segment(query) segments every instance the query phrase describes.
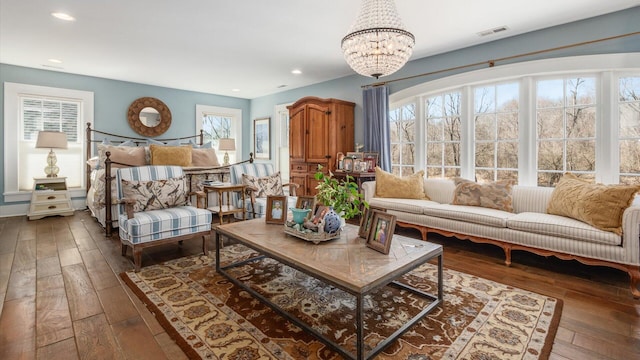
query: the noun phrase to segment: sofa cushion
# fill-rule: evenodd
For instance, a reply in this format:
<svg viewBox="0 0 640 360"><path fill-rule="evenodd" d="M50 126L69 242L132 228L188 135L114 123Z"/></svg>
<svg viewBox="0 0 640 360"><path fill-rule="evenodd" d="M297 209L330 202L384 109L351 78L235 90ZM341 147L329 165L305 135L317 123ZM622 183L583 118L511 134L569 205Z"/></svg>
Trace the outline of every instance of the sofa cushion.
<svg viewBox="0 0 640 360"><path fill-rule="evenodd" d="M142 243L205 231L211 230L212 213L208 210L187 206L182 206L166 209L135 213L133 218L128 219L126 214L119 215L119 232L121 239L129 241L134 244Z"/></svg>
<svg viewBox="0 0 640 360"><path fill-rule="evenodd" d="M369 202L370 206L380 207L389 210L393 210L417 214L424 214L424 208L429 206L438 205L438 203L433 201L427 200L406 199L384 198L372 198Z"/></svg>
<svg viewBox="0 0 640 360"><path fill-rule="evenodd" d="M141 181L121 179L122 185L123 198L135 200L133 207L134 212L154 210L186 205L188 202L185 177L181 176L182 177L157 180Z"/></svg>
<svg viewBox="0 0 640 360"><path fill-rule="evenodd" d="M515 215L512 213L500 210L473 206L456 205L446 204L436 204L423 207L423 212L425 215L473 223L496 227L506 227L508 219Z"/></svg>
<svg viewBox="0 0 640 360"><path fill-rule="evenodd" d="M385 171L378 167L376 167L376 197L391 198L418 199L428 199L424 192L424 171L422 170L405 177L400 177Z"/></svg>
<svg viewBox="0 0 640 360"><path fill-rule="evenodd" d="M456 187L452 204L459 205L476 206L501 210L509 212L513 212L512 199L512 181L508 180L504 180L482 184L461 178L455 178Z"/></svg>
<svg viewBox="0 0 640 360"><path fill-rule="evenodd" d="M622 237L612 232L600 230L581 221L562 216L531 212L523 212L512 217L507 220L507 227L511 229L540 234L560 237L596 243L612 245L621 245Z"/></svg>
<svg viewBox="0 0 640 360"><path fill-rule="evenodd" d="M150 145L151 163L153 165L171 165L187 167L191 165L192 159L192 146L162 146L153 144Z"/></svg>
<svg viewBox="0 0 640 360"><path fill-rule="evenodd" d="M566 173L557 184L553 192L546 213L565 216L582 221L599 229L612 232L618 235L622 235L622 217L625 210L633 202L635 195L640 189L639 185L613 185L595 184L581 179L570 173Z"/></svg>

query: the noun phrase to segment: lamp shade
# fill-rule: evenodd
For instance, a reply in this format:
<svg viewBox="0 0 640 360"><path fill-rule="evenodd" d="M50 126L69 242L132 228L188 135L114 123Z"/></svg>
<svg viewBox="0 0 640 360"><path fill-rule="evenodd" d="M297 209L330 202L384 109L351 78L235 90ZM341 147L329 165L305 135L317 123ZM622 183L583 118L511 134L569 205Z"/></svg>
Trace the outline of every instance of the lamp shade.
<svg viewBox="0 0 640 360"><path fill-rule="evenodd" d="M67 149L67 138L66 133L62 132L50 131L39 131L36 144L36 148L45 148L54 149L52 148L61 149Z"/></svg>
<svg viewBox="0 0 640 360"><path fill-rule="evenodd" d="M234 151L236 150L235 143L235 139L231 138L220 138L219 141L219 150L222 151Z"/></svg>
<svg viewBox="0 0 640 360"><path fill-rule="evenodd" d="M358 17L348 33L343 39L341 45L345 59L352 69L363 76L371 76L377 78L391 74L400 69L408 60L412 54L415 41L414 35L404 29L404 26L398 14L393 0L363 0L361 10Z"/></svg>

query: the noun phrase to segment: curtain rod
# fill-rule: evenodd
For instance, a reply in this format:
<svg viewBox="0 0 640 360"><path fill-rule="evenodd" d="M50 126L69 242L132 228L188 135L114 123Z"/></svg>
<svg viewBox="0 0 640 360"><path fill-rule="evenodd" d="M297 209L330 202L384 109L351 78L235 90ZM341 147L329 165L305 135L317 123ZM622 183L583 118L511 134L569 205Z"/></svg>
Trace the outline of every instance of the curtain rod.
<svg viewBox="0 0 640 360"><path fill-rule="evenodd" d="M514 55L504 57L491 60L482 61L474 63L448 68L401 78L375 83L361 86L361 88L365 88L381 86L394 82L407 80L415 78L427 76L450 71L458 70L466 68L475 67L486 64L489 67L494 67L497 62L519 58L534 55L556 51L575 47L617 39L631 36L640 35L640 32L633 32L594 40L593 40L556 47Z"/></svg>

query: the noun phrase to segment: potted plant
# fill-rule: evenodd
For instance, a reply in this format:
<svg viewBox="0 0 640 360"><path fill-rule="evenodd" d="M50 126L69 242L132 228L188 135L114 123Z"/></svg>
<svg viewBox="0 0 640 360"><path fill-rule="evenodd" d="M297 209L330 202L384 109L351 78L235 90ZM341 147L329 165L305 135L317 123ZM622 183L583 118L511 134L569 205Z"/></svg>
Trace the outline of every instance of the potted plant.
<svg viewBox="0 0 640 360"><path fill-rule="evenodd" d="M364 195L360 192L357 184L352 176L347 175L345 179L337 180L330 171L326 174L322 172L323 167L318 164L318 170L314 176L315 180L319 181L316 197L318 201L327 206L332 206L335 212L345 219L350 219L363 213L361 207L368 208L368 204L364 199Z"/></svg>

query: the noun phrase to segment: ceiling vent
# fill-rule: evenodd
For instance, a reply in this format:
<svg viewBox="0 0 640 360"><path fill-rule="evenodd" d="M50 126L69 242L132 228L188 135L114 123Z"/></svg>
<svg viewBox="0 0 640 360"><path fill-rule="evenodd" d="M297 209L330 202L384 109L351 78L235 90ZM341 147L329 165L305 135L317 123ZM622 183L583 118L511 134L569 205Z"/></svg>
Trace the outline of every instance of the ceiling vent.
<svg viewBox="0 0 640 360"><path fill-rule="evenodd" d="M509 28L506 26L502 26L483 31L477 33L478 36L482 37L496 34L502 32L507 31Z"/></svg>

